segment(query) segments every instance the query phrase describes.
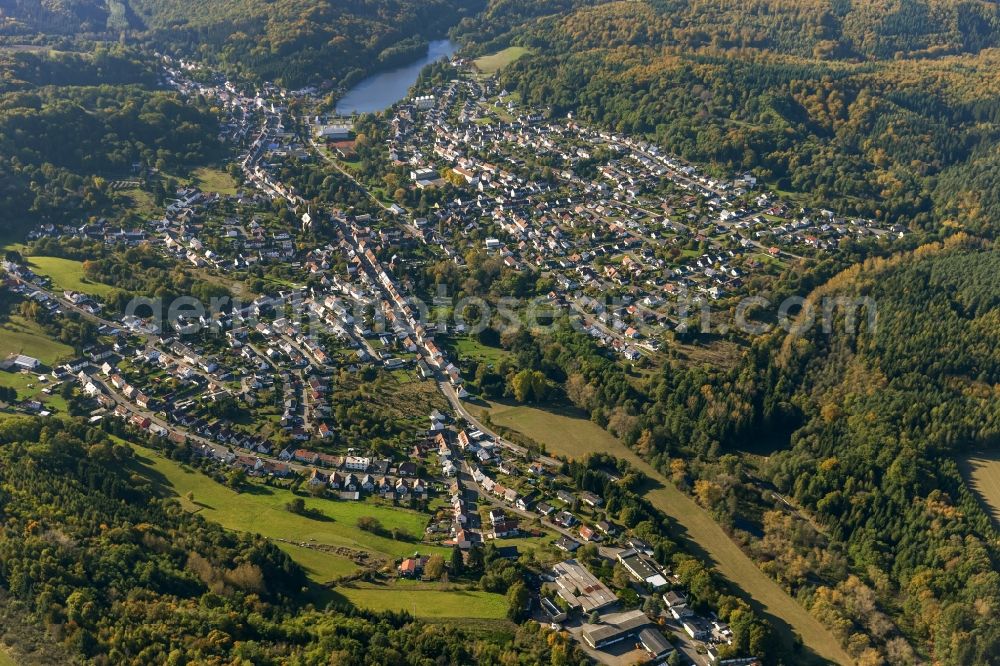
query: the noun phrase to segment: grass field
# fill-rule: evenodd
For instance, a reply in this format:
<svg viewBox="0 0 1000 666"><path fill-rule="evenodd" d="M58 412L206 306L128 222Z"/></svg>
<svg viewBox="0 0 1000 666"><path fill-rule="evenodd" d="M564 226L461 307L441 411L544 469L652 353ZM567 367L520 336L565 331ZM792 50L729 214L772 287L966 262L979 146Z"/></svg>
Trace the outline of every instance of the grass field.
<svg viewBox="0 0 1000 666"><path fill-rule="evenodd" d="M544 445L547 453L554 455L562 455L572 459L582 458L591 453L614 451L617 447L628 450L616 438L599 426L571 412L548 411L524 405L512 405L492 402L488 412L493 423L497 425L515 430Z"/></svg>
<svg viewBox="0 0 1000 666"><path fill-rule="evenodd" d="M981 452L960 460L959 466L970 487L984 505L986 510L997 524L1000 525L1000 452Z"/></svg>
<svg viewBox="0 0 1000 666"><path fill-rule="evenodd" d="M128 211L144 217L148 217L153 215L159 210L152 195L147 191L137 188L125 190L118 192L126 198L128 203L126 207Z"/></svg>
<svg viewBox="0 0 1000 666"><path fill-rule="evenodd" d="M597 425L571 411L549 411L526 406L513 406L495 403L489 407L490 418L496 424L516 430L544 445L548 452L576 458L595 452L606 452L628 461L651 480L645 491L646 498L656 507L671 517L679 527L679 535L689 550L703 556L714 565L717 571L734 585L752 605L768 616L787 644L791 643L793 631L800 636L805 646L825 660L845 664L854 663L830 632L826 629L776 583L765 575L724 532L708 513L621 442ZM803 655L801 663L809 663L809 656ZM1000 461L995 478L1000 482ZM1000 484L996 496L1000 501Z"/></svg>
<svg viewBox="0 0 1000 666"><path fill-rule="evenodd" d="M51 394L46 394L41 391L48 386L59 386L50 382L40 382L36 375L17 372L0 372L0 386L9 387L17 390L19 400L35 399L49 406L63 412L68 412L68 404L57 389Z"/></svg>
<svg viewBox="0 0 1000 666"><path fill-rule="evenodd" d="M279 543L278 546L287 553L301 566L305 569L310 579L318 583L322 584L353 573L357 571L359 567L352 561L345 557L341 557L325 552L288 543Z"/></svg>
<svg viewBox="0 0 1000 666"><path fill-rule="evenodd" d="M505 596L476 590L446 589L429 589L421 583L406 581L385 585L366 583L353 584L349 587L339 586L335 590L356 606L379 611L389 610L409 612L416 617L437 619L446 618L501 619L506 616L507 606Z"/></svg>
<svg viewBox="0 0 1000 666"><path fill-rule="evenodd" d="M52 281L53 285L58 291L67 290L72 290L96 296L105 296L113 289L111 286L87 280L84 276L83 262L69 259L54 257L32 256L28 260L29 267L37 274L49 277Z"/></svg>
<svg viewBox="0 0 1000 666"><path fill-rule="evenodd" d="M514 62L530 52L528 48L514 46L505 49L496 53L478 58L473 63L482 75L491 76L501 69Z"/></svg>
<svg viewBox="0 0 1000 666"><path fill-rule="evenodd" d="M204 167L195 170L192 175L194 185L205 192L213 192L226 195L235 195L237 192L237 184L227 172L219 169Z"/></svg>
<svg viewBox="0 0 1000 666"><path fill-rule="evenodd" d="M176 494L185 508L229 529L260 534L270 538L367 551L383 558L393 559L408 556L417 551L423 554L438 553L447 555L450 551L422 544L402 542L365 532L357 527L357 518L368 515L379 520L385 529L400 528L417 538L424 533L427 517L417 512L359 502L349 502L305 497L306 508L320 511L324 517L316 518L290 513L284 507L294 496L290 491L253 484L244 492L238 493L218 483L203 473L171 460L148 448L133 446L136 452L139 471L167 492ZM347 565L342 557L329 555L334 561L326 561L326 555L314 550L296 547L288 551L318 578L337 576ZM193 492L193 503L184 496L189 492Z"/></svg>
<svg viewBox="0 0 1000 666"><path fill-rule="evenodd" d="M17 315L9 316L8 321L0 325L0 359L12 353L22 353L36 358L46 365L52 365L59 359L73 355L73 349L67 345L52 339L34 322Z"/></svg>
<svg viewBox="0 0 1000 666"><path fill-rule="evenodd" d="M496 364L510 353L502 348L487 346L474 339L466 337L454 339L452 344L453 348L460 357L476 359L491 364Z"/></svg>
<svg viewBox="0 0 1000 666"><path fill-rule="evenodd" d="M7 651L6 647L0 646L0 666L17 666L17 662L13 658Z"/></svg>

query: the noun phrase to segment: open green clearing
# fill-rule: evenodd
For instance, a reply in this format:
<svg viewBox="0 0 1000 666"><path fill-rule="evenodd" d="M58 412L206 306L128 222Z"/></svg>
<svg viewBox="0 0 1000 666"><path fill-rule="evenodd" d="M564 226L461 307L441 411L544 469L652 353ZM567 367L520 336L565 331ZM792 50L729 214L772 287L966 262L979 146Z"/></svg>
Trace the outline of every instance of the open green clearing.
<svg viewBox="0 0 1000 666"><path fill-rule="evenodd" d="M140 472L167 492L177 495L185 508L229 529L260 534L266 537L294 542L367 551L385 559L396 559L411 555L415 552L449 554L447 549L416 543L403 542L365 532L357 527L357 518L364 516L375 517L387 531L399 527L415 537L423 534L428 517L414 511L374 505L364 502L350 502L308 497L304 499L306 508L320 512L323 516L318 518L290 513L284 507L295 495L288 490L250 483L244 492L238 493L196 470L169 459L150 449L133 444ZM345 558L305 548L294 548L288 552L301 557L300 562L318 579L342 574ZM193 502L185 498L188 492L193 493ZM327 557L340 561L326 562Z"/></svg>
<svg viewBox="0 0 1000 666"><path fill-rule="evenodd" d="M959 460L959 466L970 487L984 505L987 511L998 525L1000 522L1000 452L980 452Z"/></svg>
<svg viewBox="0 0 1000 666"><path fill-rule="evenodd" d="M303 567L311 580L321 584L327 583L335 579L355 573L358 569L357 565L349 559L319 550L282 542L277 545Z"/></svg>
<svg viewBox="0 0 1000 666"><path fill-rule="evenodd" d="M70 290L97 296L105 296L113 290L111 286L87 280L84 275L84 264L80 261L56 257L33 256L28 259L29 267L36 273L50 278L54 287L59 291Z"/></svg>
<svg viewBox="0 0 1000 666"><path fill-rule="evenodd" d="M408 611L417 618L450 618L501 619L506 616L507 604L503 595L474 590L454 589L427 589L423 584L409 581L401 581L385 585L367 583L356 583L349 587L339 586L335 590L356 606L368 608L377 611Z"/></svg>
<svg viewBox="0 0 1000 666"><path fill-rule="evenodd" d="M524 405L492 403L488 411L491 421L497 425L515 430L543 445L549 454L565 456L569 458L582 458L592 453L611 452L620 457L626 457L614 451L617 448L628 449L603 428L571 412L560 412L544 410Z"/></svg>
<svg viewBox="0 0 1000 666"><path fill-rule="evenodd" d="M233 178L225 171L213 168L204 167L194 170L192 173L193 184L201 190L205 192L212 192L227 195L235 195L237 192L237 184Z"/></svg>
<svg viewBox="0 0 1000 666"><path fill-rule="evenodd" d="M71 347L48 337L38 324L19 315L11 315L7 321L0 325L0 358L4 358L10 354L16 353L24 354L38 359L44 364L52 366L59 359L72 356L74 351Z"/></svg>
<svg viewBox="0 0 1000 666"><path fill-rule="evenodd" d="M461 357L474 359L494 365L498 363L510 353L500 347L493 347L485 345L474 339L467 337L462 337L454 340L451 344L457 354Z"/></svg>
<svg viewBox="0 0 1000 666"><path fill-rule="evenodd" d="M525 47L513 46L502 50L494 54L483 56L474 60L474 64L481 74L487 76L491 76L501 69L514 62L531 51Z"/></svg>
<svg viewBox="0 0 1000 666"><path fill-rule="evenodd" d="M137 188L132 188L127 190L122 190L118 193L124 198L125 207L127 211L143 217L148 217L154 215L159 210L152 195L147 191Z"/></svg>
<svg viewBox="0 0 1000 666"><path fill-rule="evenodd" d="M787 643L791 643L793 632L798 634L805 645L824 659L843 664L854 663L831 633L826 629L776 583L765 575L737 546L707 512L624 444L599 426L569 410L550 411L528 406L493 403L487 410L493 423L516 430L545 446L549 453L575 458L584 457L589 453L602 452L627 460L651 480L644 496L680 526L680 537L691 552L702 554L713 564L716 570L733 584L753 606L768 616ZM998 461L996 479L1000 480L1000 461ZM1000 500L1000 484L996 497Z"/></svg>
<svg viewBox="0 0 1000 666"><path fill-rule="evenodd" d="M59 388L60 384L48 381L44 382L39 381L37 375L28 373L14 372L0 372L0 386L9 387L17 390L19 400L35 399L45 404L50 408L54 408L62 412L68 412L67 402L60 394ZM47 387L53 387L53 391L50 395L42 392Z"/></svg>

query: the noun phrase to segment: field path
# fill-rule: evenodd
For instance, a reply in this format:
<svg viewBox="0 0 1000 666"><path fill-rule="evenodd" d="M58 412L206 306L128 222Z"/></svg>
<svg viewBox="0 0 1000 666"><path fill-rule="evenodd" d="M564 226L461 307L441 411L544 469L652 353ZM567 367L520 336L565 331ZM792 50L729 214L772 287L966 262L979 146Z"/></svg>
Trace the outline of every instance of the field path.
<svg viewBox="0 0 1000 666"><path fill-rule="evenodd" d="M568 412L547 411L529 407L493 404L489 411L493 423L517 430L545 446L550 453L580 457L592 452L604 452L626 460L650 479L644 495L653 505L671 518L679 528L677 535L689 551L700 555L731 583L733 589L757 610L766 616L787 643L791 645L797 633L810 654L800 654L798 663L830 662L847 665L854 663L831 633L801 605L756 566L705 510L619 440L595 424Z"/></svg>

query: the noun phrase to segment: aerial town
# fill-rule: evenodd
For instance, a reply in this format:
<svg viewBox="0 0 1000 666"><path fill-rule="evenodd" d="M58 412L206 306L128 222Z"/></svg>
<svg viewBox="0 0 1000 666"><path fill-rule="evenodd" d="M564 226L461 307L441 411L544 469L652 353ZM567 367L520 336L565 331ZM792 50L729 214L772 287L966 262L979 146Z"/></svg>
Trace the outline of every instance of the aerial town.
<svg viewBox="0 0 1000 666"><path fill-rule="evenodd" d="M595 660L610 664L665 660L677 649L693 664L755 665L754 654L719 659L733 632L710 608L689 602L685 583L596 493L576 486L567 461L517 443L473 410L455 339L467 335L464 326L425 320L416 306L411 267L441 260L462 267L471 253L498 259L506 270L545 276L544 302L573 319L620 363L658 363L689 323L680 305L716 304L725 312L754 286L778 277L790 260L814 260L856 242L892 242L906 230L826 210L801 210L762 189L750 174L715 177L638 139L528 110L492 79L463 76L413 95L379 119L386 136L383 167L409 172L402 186L421 197L446 192L426 213L378 199L349 167L356 139L355 120L320 112L292 116L290 101L300 110L318 102L310 90L291 93L270 85L251 94L226 81L214 86L188 77L183 63L165 59L165 80L182 93L216 99L229 113L222 137L242 152L236 163L245 185L232 195L179 187L160 216L132 229L97 220L77 227L40 226L28 240L88 242L155 253L164 260L219 274L248 272L274 282L266 292L213 312L203 308L164 318L149 304L121 313L90 293L59 289L24 263L4 261L10 289L54 315L74 315L95 327L97 340L80 356L49 367L23 353L6 360L5 369L32 377L49 397L71 384L86 402L90 421L119 420L124 429L190 449L214 473L292 487L315 497L418 511L426 523L424 534L408 535L414 554L391 562L391 577L422 580L429 561L421 546L454 548L465 554L492 543L500 557L516 560L528 548L539 567L529 613L540 623L566 629ZM345 409L332 394L371 383L386 376L406 388L405 412L384 435L393 445L364 447L344 429ZM353 187L373 196L375 213L317 206L282 175L302 163L331 163ZM20 409L45 416L54 408L50 400L30 399ZM619 484L621 470L601 467L596 472Z"/></svg>

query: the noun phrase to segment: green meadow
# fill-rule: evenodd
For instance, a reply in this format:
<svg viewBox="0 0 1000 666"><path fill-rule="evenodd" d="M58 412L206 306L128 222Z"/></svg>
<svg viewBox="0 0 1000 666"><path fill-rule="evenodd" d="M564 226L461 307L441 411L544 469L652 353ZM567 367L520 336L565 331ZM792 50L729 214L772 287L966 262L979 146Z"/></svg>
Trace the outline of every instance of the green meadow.
<svg viewBox="0 0 1000 666"><path fill-rule="evenodd" d="M84 275L84 264L80 261L56 257L34 256L28 258L28 266L36 273L50 278L57 291L71 290L96 296L104 296L111 292L113 287L100 283L87 280Z"/></svg>
<svg viewBox="0 0 1000 666"><path fill-rule="evenodd" d="M150 449L134 445L139 472L170 494L177 496L183 507L229 529L260 534L271 539L289 541L286 550L312 574L315 580L326 580L353 571L354 565L345 557L291 544L305 543L317 547L342 548L368 552L381 559L394 560L414 554L449 553L447 549L392 539L361 530L357 525L358 518L365 516L376 518L387 531L398 527L416 538L423 535L428 517L415 511L371 504L309 497L303 498L312 515L300 515L287 511L286 504L296 496L289 490L249 482L243 492L236 492L195 469L169 459Z"/></svg>
<svg viewBox="0 0 1000 666"><path fill-rule="evenodd" d="M13 315L0 325L0 359L12 354L24 354L36 358L46 365L53 365L56 361L73 355L74 350L69 346L50 338L38 324L19 315Z"/></svg>
<svg viewBox="0 0 1000 666"><path fill-rule="evenodd" d="M336 591L356 606L379 611L406 611L417 617L429 619L460 618L490 620L506 618L507 604L504 595L474 590L468 590L411 581L399 581L391 584L353 583L348 586L337 586Z"/></svg>
<svg viewBox="0 0 1000 666"><path fill-rule="evenodd" d="M474 60L474 65L483 76L490 76L527 54L531 51L524 47L512 46L493 54L483 56Z"/></svg>

